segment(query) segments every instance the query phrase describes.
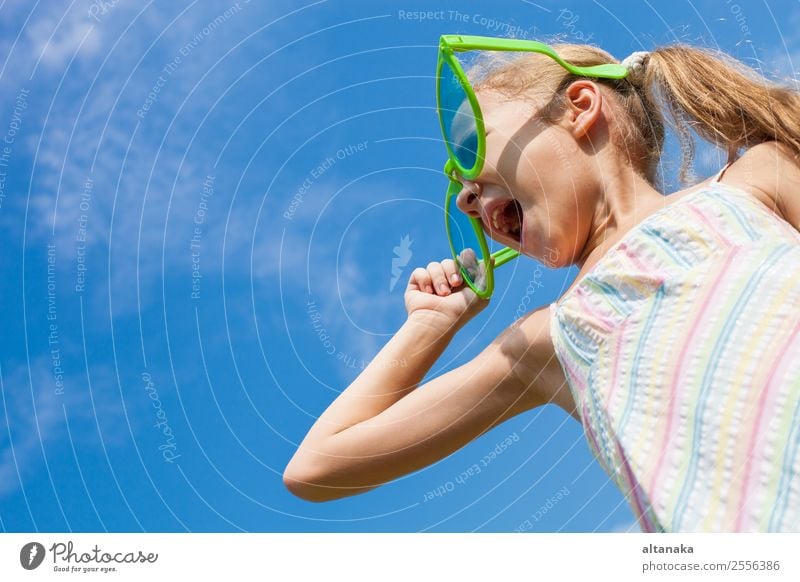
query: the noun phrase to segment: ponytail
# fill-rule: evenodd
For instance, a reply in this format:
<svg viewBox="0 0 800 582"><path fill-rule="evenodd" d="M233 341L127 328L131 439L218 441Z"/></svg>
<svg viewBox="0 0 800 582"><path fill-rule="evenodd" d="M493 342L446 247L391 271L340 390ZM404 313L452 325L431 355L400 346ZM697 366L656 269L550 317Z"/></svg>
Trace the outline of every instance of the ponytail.
<svg viewBox="0 0 800 582"><path fill-rule="evenodd" d="M680 44L655 49L649 53L642 77L642 84L646 98L652 103L665 102L681 144L682 157L679 178L685 184L687 173L692 164L694 151L690 128L704 139L726 151L729 163L737 158L740 150L767 141L776 140L790 146L796 161L800 158L800 94L797 90L770 82L755 71L727 54Z"/></svg>

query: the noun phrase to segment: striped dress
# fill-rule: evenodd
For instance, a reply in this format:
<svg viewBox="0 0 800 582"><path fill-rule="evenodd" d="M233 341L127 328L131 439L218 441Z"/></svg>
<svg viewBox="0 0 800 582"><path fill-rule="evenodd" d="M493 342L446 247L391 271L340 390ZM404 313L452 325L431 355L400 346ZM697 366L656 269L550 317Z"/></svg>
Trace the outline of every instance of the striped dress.
<svg viewBox="0 0 800 582"><path fill-rule="evenodd" d="M800 531L800 233L749 193L719 182L724 167L710 184L651 214L622 237L576 285L551 307L551 340L577 406L591 451L628 499L643 531Z"/></svg>

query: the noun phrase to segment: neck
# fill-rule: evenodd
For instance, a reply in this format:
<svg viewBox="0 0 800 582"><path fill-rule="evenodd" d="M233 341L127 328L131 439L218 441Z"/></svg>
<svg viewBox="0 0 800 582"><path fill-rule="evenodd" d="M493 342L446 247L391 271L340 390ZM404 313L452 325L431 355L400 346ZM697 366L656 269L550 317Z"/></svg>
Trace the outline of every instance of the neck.
<svg viewBox="0 0 800 582"><path fill-rule="evenodd" d="M664 205L665 197L651 186L644 178L634 172L630 166L605 165L597 189L598 194L595 201L591 218L590 234L582 252L575 262L581 268L589 261L593 261L647 216Z"/></svg>

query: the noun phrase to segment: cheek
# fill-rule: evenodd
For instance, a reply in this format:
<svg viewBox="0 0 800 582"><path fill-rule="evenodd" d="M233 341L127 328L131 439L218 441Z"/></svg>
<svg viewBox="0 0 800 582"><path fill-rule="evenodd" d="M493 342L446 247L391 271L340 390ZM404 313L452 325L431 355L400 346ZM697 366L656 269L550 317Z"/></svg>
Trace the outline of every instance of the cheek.
<svg viewBox="0 0 800 582"><path fill-rule="evenodd" d="M534 166L522 162L515 178L520 187L533 194L540 199L557 199L564 195L565 185L568 190L568 180L565 182L563 174L558 165L550 162L545 158L540 158L539 162Z"/></svg>
<svg viewBox="0 0 800 582"><path fill-rule="evenodd" d="M552 130L546 130L534 138L520 153L517 170L517 178L520 182L524 182L539 191L554 195L573 188L572 184L578 173L574 161L571 161L564 144Z"/></svg>
<svg viewBox="0 0 800 582"><path fill-rule="evenodd" d="M527 209L525 217L525 249L549 268L562 268L570 265L573 257L578 255L582 246L582 242L576 222L575 210L558 203L543 204Z"/></svg>

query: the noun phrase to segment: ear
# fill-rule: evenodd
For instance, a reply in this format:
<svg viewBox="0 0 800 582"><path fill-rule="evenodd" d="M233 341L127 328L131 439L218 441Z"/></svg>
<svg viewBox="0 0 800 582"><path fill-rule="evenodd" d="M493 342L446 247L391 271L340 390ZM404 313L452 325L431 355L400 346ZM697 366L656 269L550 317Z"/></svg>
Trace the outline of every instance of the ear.
<svg viewBox="0 0 800 582"><path fill-rule="evenodd" d="M566 118L574 138L584 137L599 118L602 112L602 104L603 96L599 85L588 79L582 79L573 82L565 89L566 111Z"/></svg>

